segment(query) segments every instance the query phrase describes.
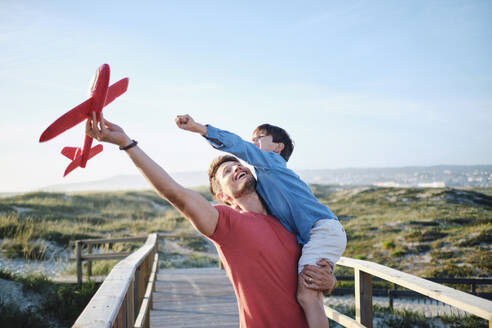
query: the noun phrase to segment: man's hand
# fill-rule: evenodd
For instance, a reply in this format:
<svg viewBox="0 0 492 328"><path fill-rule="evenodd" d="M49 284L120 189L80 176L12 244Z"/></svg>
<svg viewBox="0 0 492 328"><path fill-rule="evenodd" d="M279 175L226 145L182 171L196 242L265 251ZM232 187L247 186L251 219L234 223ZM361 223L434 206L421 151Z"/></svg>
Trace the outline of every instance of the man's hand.
<svg viewBox="0 0 492 328"><path fill-rule="evenodd" d="M317 266L305 265L301 273L301 277L304 279L304 283L307 288L323 291L324 295L329 295L335 287L337 281L332 271L333 265L324 259L317 262Z"/></svg>
<svg viewBox="0 0 492 328"><path fill-rule="evenodd" d="M206 126L196 122L194 120L190 115L186 114L187 115L178 115L175 120L176 125L180 128L184 130L202 134L202 135L206 135L207 131L207 127Z"/></svg>
<svg viewBox="0 0 492 328"><path fill-rule="evenodd" d="M92 117L89 118L86 123L86 134L98 140L115 144L121 146L125 146L131 143L132 141L125 133L123 129L117 125L110 122L104 119L102 113L100 113L100 120L98 121L96 117L96 113L92 113Z"/></svg>

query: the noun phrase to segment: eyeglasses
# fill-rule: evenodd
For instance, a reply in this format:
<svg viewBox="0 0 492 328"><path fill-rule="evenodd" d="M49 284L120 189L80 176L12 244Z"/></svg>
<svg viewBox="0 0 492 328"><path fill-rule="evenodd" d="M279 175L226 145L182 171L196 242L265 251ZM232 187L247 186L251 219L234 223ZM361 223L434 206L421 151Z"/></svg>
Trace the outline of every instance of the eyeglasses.
<svg viewBox="0 0 492 328"><path fill-rule="evenodd" d="M267 136L265 135L258 135L252 138L252 140L253 143L256 143L261 139Z"/></svg>

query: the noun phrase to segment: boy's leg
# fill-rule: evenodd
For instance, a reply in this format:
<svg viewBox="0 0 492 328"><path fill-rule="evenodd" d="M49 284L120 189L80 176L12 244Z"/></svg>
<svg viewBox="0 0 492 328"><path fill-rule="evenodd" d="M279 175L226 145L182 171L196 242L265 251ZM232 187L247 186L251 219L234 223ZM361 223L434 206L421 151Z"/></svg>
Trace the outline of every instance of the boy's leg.
<svg viewBox="0 0 492 328"><path fill-rule="evenodd" d="M300 274L298 280L297 299L299 303L303 309L310 328L329 328L329 323L324 310L323 295L321 291L316 290L308 288L305 284L304 279Z"/></svg>
<svg viewBox="0 0 492 328"><path fill-rule="evenodd" d="M298 264L298 283L297 298L299 303L303 308L310 328L319 327L330 327L324 310L323 295L321 291L316 289L310 288L306 285L304 277L306 273L301 273L302 269L307 266L305 271L309 271L309 266L314 266L321 259L327 260L331 265L330 272L333 274L331 270L342 254L346 245L346 237L344 229L338 221L329 219L324 219L316 222L310 232L310 239L308 243L304 245L301 257ZM318 280L316 276L308 276L307 284L311 283L311 279ZM334 284L331 286L327 286L330 291L334 288ZM336 284L336 279L331 280Z"/></svg>

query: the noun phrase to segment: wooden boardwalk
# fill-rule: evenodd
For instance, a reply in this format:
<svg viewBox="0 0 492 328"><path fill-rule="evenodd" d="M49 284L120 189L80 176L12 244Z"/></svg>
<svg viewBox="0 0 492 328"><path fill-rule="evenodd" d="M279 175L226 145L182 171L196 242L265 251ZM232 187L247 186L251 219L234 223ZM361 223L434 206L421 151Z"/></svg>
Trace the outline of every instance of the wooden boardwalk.
<svg viewBox="0 0 492 328"><path fill-rule="evenodd" d="M160 269L156 283L156 290L153 294L153 308L150 312L150 326L154 328L163 327L239 327L237 304L233 288L224 271L217 268L201 268L197 269Z"/></svg>

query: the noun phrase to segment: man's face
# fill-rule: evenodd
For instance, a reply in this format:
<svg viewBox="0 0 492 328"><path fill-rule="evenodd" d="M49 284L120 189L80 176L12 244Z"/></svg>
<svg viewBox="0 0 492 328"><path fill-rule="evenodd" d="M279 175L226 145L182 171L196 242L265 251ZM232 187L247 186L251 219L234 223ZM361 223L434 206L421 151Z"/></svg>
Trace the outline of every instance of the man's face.
<svg viewBox="0 0 492 328"><path fill-rule="evenodd" d="M216 179L222 189L221 194L230 199L225 200L231 203L233 199L238 198L250 192L254 192L256 187L256 180L249 169L241 164L240 162L231 161L227 162L224 162L219 168L216 173Z"/></svg>
<svg viewBox="0 0 492 328"><path fill-rule="evenodd" d="M254 132L252 139L252 143L256 145L259 148L264 151L270 151L275 152L280 154L280 153L283 148L283 143L279 143L273 142L273 138L271 135L267 135L265 131L259 131L255 133Z"/></svg>

